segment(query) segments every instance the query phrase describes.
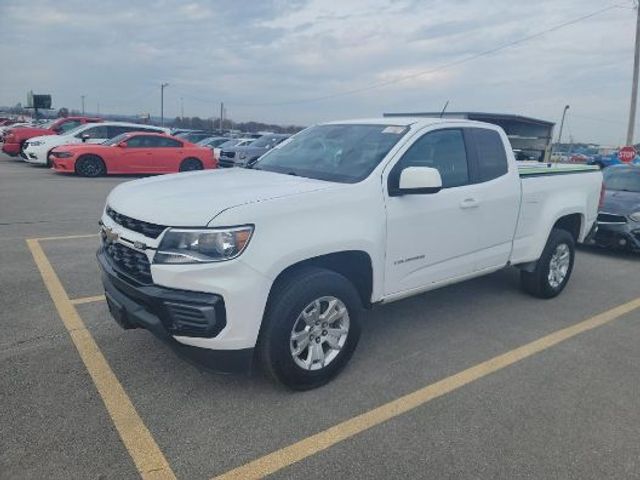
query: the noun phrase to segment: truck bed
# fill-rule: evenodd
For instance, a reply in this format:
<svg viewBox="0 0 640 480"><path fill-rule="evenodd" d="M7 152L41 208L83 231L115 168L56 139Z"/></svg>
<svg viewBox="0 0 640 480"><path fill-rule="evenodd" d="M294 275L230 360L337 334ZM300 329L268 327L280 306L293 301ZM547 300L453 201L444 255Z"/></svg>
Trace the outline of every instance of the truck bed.
<svg viewBox="0 0 640 480"><path fill-rule="evenodd" d="M540 176L558 175L580 173L600 170L598 166L575 164L549 163L531 162L518 162L518 169L521 178L535 177Z"/></svg>

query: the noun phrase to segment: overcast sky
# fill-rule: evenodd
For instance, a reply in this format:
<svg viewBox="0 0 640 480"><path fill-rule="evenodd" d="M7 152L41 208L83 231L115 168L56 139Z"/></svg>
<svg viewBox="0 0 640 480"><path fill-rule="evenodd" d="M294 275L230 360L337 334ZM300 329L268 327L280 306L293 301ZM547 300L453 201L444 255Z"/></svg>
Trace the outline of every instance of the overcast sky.
<svg viewBox="0 0 640 480"><path fill-rule="evenodd" d="M27 90L53 94L54 107L80 108L80 95L86 95L86 111L95 111L100 102L100 112L159 115L160 82L170 83L165 92L165 117L179 116L182 97L186 116L212 117L224 100L231 119L305 125L324 120L381 115L384 111L434 111L450 100L449 110L503 112L529 115L558 122L564 105L571 104L566 133L576 140L620 144L625 137L631 80L635 15L631 0L617 0L621 7L460 65L440 68L607 7L608 3L601 0L352 0L160 1L107 0L95 1L0 0L0 106L24 102ZM342 93L365 89L356 95Z"/></svg>

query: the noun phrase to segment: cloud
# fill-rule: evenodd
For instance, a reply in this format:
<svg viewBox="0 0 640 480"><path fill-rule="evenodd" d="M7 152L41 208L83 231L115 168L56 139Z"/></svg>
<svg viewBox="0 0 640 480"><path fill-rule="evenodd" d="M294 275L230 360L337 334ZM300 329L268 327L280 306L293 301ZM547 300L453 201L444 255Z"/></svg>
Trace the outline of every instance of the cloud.
<svg viewBox="0 0 640 480"><path fill-rule="evenodd" d="M211 117L223 100L233 118L304 124L339 118L377 115L390 110L437 110L449 99L451 109L512 112L557 121L565 104L572 104L567 123L575 140L621 143L628 109L635 11L619 8L472 61L465 59L604 7L599 0L541 0L537 2L465 0L268 0L253 2L161 0L152 4L140 1L106 0L99 2L37 0L30 2L2 0L0 4L0 54L4 66L0 82L0 104L12 104L25 99L27 89L52 94L55 106L79 107L81 95L85 95L89 109L100 102L102 112L158 114L160 82L171 84L165 92L165 107L170 117L178 114L182 97L186 114Z"/></svg>

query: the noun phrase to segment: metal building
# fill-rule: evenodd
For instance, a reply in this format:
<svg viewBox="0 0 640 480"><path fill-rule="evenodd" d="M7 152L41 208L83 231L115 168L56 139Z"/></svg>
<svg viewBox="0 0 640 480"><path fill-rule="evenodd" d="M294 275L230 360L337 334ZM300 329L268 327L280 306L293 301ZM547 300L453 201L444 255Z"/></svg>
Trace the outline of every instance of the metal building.
<svg viewBox="0 0 640 480"><path fill-rule="evenodd" d="M490 123L500 126L506 132L517 159L522 160L528 160L547 161L549 156L554 124L553 122L518 115L480 112L409 112L407 113L384 113L384 117L437 117L467 119Z"/></svg>

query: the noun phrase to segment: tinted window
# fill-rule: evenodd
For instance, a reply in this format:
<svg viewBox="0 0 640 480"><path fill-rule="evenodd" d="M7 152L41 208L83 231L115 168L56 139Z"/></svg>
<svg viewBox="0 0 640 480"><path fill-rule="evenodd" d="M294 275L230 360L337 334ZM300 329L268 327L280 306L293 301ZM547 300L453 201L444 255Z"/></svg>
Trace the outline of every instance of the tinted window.
<svg viewBox="0 0 640 480"><path fill-rule="evenodd" d="M508 164L504 146L500 136L497 131L477 128L473 128L468 130L476 149L478 164L478 182L484 182L494 179L506 174L508 170Z"/></svg>
<svg viewBox="0 0 640 480"><path fill-rule="evenodd" d="M75 128L80 125L81 121L70 121L62 124L57 130L61 133L65 133Z"/></svg>
<svg viewBox="0 0 640 480"><path fill-rule="evenodd" d="M143 148L156 147L155 137L143 135L131 136L127 141L127 146L130 148Z"/></svg>
<svg viewBox="0 0 640 480"><path fill-rule="evenodd" d="M414 166L421 166L435 168L439 171L442 179L443 188L465 185L469 183L469 177L467 155L462 131L458 129L447 129L431 132L426 134L416 141L404 155L394 170L398 175L403 168Z"/></svg>
<svg viewBox="0 0 640 480"><path fill-rule="evenodd" d="M169 148L178 148L182 147L182 143L181 142L174 139L162 137L154 137L156 145L156 146L160 147Z"/></svg>
<svg viewBox="0 0 640 480"><path fill-rule="evenodd" d="M103 139L107 138L107 127L103 126L94 126L96 127L89 128L83 131L75 136L80 138L87 137L93 139Z"/></svg>

